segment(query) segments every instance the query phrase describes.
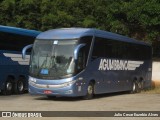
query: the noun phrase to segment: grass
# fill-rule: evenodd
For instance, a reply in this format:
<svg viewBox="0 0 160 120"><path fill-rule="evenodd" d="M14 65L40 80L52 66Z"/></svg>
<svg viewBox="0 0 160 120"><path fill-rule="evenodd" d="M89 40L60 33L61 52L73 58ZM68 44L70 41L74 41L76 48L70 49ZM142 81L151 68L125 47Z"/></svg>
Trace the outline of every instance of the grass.
<svg viewBox="0 0 160 120"><path fill-rule="evenodd" d="M140 93L153 94L160 94L160 86L154 88L152 88L148 90L144 90Z"/></svg>

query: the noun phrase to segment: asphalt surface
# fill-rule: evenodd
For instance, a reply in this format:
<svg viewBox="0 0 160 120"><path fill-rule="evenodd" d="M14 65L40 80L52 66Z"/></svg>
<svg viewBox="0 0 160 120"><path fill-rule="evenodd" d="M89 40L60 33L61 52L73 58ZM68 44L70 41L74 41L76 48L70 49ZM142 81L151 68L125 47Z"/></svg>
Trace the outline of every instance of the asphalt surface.
<svg viewBox="0 0 160 120"><path fill-rule="evenodd" d="M33 96L28 94L16 95L6 96L0 95L0 111L160 111L160 94L128 94L124 92L122 93L107 94L101 95L96 95L94 99L90 100L84 100L81 98L74 98L60 97L52 99L48 99L47 97L43 96ZM144 118L145 117L138 118L124 117L118 118L112 117L114 118L110 118L100 117L102 118L82 117L67 118L61 117L59 118L55 117L54 120L57 119L66 119L64 120L72 119L76 120L85 119L89 120L92 119L92 120L97 119L107 119L115 120L113 119L124 120L131 120L133 119L138 120L160 120L160 117ZM34 119L38 119L40 120L45 118L31 118ZM49 118L47 119L52 119L53 120L53 118ZM14 119L18 120L17 118ZM1 117L0 120L2 119Z"/></svg>

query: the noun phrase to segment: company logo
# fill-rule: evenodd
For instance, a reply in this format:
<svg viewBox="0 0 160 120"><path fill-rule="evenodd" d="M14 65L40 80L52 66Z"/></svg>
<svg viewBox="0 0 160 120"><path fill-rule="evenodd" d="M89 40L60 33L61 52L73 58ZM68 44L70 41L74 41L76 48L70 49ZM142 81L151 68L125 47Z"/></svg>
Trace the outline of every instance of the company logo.
<svg viewBox="0 0 160 120"><path fill-rule="evenodd" d="M122 60L108 59L101 59L100 62L98 70L104 70L102 71L109 70L134 70L144 63L144 61L136 61Z"/></svg>

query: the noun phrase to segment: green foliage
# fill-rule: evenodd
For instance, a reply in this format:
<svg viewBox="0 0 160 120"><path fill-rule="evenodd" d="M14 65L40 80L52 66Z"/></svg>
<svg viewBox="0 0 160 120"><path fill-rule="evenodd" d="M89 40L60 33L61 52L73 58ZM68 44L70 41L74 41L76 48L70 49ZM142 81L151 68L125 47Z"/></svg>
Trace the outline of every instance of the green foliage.
<svg viewBox="0 0 160 120"><path fill-rule="evenodd" d="M130 34L136 38L137 38L150 42L151 44L154 39L155 41L157 37L160 32L160 2L157 0L132 0L134 1L126 2L122 2L123 4L123 10L126 14L127 22L129 26L128 26L130 30Z"/></svg>
<svg viewBox="0 0 160 120"><path fill-rule="evenodd" d="M0 14L1 18L0 16L0 22L1 24L10 25L14 25L13 21L12 23L11 20L13 17L15 13L15 1L13 0L4 0L6 1L1 1L0 4Z"/></svg>
<svg viewBox="0 0 160 120"><path fill-rule="evenodd" d="M143 40L147 42L152 43L160 38L160 0L0 0L0 21L2 25L16 26L24 28L35 29L44 31L45 30L63 27L85 27L96 28L113 32L117 33L138 39Z"/></svg>

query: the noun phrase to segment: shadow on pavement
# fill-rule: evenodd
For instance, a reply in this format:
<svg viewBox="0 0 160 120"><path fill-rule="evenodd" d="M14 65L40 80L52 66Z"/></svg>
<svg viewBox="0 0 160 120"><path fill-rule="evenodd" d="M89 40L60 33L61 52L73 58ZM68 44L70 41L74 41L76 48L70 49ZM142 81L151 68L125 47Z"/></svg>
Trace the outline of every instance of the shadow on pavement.
<svg viewBox="0 0 160 120"><path fill-rule="evenodd" d="M52 98L48 98L47 96L37 96L37 97L33 99L37 100L41 100L56 101L66 101L71 102L76 101L80 101L85 100L81 97L62 97L60 96ZM114 93L110 93L104 94L95 95L93 99L90 100L105 98L106 97L110 97L122 95L128 94L129 96L128 92L118 92Z"/></svg>

